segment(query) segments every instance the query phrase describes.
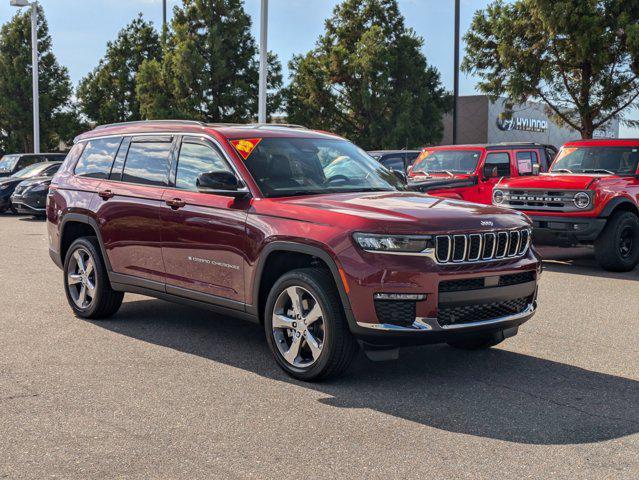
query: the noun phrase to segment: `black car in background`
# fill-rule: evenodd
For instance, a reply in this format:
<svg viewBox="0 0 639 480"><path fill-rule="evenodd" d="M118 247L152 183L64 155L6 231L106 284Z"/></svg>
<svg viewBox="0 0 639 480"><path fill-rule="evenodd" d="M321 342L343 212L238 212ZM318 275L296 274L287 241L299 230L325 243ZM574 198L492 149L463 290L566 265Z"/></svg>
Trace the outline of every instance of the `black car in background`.
<svg viewBox="0 0 639 480"><path fill-rule="evenodd" d="M370 151L367 153L374 158L387 168L391 170L397 171L405 175L407 174L407 169L414 161L422 150L380 150L378 151Z"/></svg>
<svg viewBox="0 0 639 480"><path fill-rule="evenodd" d="M43 162L62 161L66 158L66 153L43 153L37 154L29 153L27 154L8 154L3 156L0 160L0 177L7 177L12 176L19 171L31 165Z"/></svg>
<svg viewBox="0 0 639 480"><path fill-rule="evenodd" d="M63 162L43 162L31 165L17 172L12 176L0 179L0 213L9 209L17 214L17 210L12 201L12 196L18 185L25 180L33 180L36 186L40 182L45 182L47 191L51 179ZM24 197L24 190L19 199L20 203ZM37 191L33 193L38 194L42 192ZM31 212L29 213L39 214L39 212ZM46 201L46 191L44 197Z"/></svg>

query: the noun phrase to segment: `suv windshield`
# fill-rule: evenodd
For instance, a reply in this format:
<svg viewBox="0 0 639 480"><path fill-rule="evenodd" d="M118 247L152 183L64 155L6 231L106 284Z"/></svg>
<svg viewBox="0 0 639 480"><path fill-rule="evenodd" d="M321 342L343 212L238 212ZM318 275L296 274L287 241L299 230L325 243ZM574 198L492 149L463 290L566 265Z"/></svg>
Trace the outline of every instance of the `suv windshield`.
<svg viewBox="0 0 639 480"><path fill-rule="evenodd" d="M266 197L271 197L335 193L381 191L393 191L405 188L397 176L376 161L362 150L348 141L335 139L297 138L263 138L245 160L245 164L261 190Z"/></svg>
<svg viewBox="0 0 639 480"><path fill-rule="evenodd" d="M20 178L28 178L37 176L41 175L44 170L52 166L52 163L46 162L42 162L44 163L39 163L31 165L20 170L13 175L13 177Z"/></svg>
<svg viewBox="0 0 639 480"><path fill-rule="evenodd" d="M4 155L0 160L0 173L4 173L11 172L15 166L19 159L19 155Z"/></svg>
<svg viewBox="0 0 639 480"><path fill-rule="evenodd" d="M437 151L431 150L424 150L415 163L412 170L413 172L432 173L473 173L476 169L479 160L481 155L481 151L467 150L441 150Z"/></svg>
<svg viewBox="0 0 639 480"><path fill-rule="evenodd" d="M626 174L636 174L639 161L639 147L566 147L562 148L551 168L550 172L555 173L572 173L617 174L621 175Z"/></svg>

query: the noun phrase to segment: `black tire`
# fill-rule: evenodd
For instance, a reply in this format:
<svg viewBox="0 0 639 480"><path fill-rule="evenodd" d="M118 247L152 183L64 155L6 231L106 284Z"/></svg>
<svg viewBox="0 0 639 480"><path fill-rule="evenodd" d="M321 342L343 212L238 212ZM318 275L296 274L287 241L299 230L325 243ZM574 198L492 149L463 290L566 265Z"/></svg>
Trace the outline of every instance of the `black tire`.
<svg viewBox="0 0 639 480"><path fill-rule="evenodd" d="M454 348L466 350L477 350L488 349L501 343L506 339L502 330L497 332L494 332L477 336L458 341L448 342L448 345Z"/></svg>
<svg viewBox="0 0 639 480"><path fill-rule="evenodd" d="M67 299L76 316L88 319L102 319L107 318L115 314L122 304L124 293L115 291L111 287L106 269L101 255L98 241L96 237L83 237L74 241L70 247L66 255L64 264L63 275L64 287ZM68 278L72 265L75 252L79 252L86 253L90 256L93 263L93 273L92 279L95 294L87 305L80 307L73 298L72 287L69 283Z"/></svg>
<svg viewBox="0 0 639 480"><path fill-rule="evenodd" d="M604 270L619 272L624 272L633 270L639 262L639 217L635 214L631 212L616 212L609 219L604 229L595 242L595 255L598 262Z"/></svg>
<svg viewBox="0 0 639 480"><path fill-rule="evenodd" d="M340 298L332 276L326 270L318 268L303 268L286 273L276 281L267 298L264 315L264 324L267 341L270 349L279 365L286 373L295 378L305 381L316 381L338 376L348 368L358 350L358 345L350 331ZM300 287L312 295L321 308L323 325L323 339L321 352L312 365L305 367L296 366L285 359L276 343L277 341L273 326L273 315L278 297L290 287Z"/></svg>

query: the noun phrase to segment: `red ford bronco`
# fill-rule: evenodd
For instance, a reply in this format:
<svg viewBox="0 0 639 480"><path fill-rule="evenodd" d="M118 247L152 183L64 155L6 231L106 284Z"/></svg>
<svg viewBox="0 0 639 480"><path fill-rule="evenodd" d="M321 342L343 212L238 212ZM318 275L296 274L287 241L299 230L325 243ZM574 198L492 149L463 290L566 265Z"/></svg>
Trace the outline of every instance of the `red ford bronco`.
<svg viewBox="0 0 639 480"><path fill-rule="evenodd" d="M503 179L495 188L492 203L524 211L534 221L534 239L536 243L561 246L590 245L594 244L596 257L603 268L614 271L630 271L639 263L639 140L620 140L582 140L568 143L563 146L548 173L535 177Z"/></svg>
<svg viewBox="0 0 639 480"><path fill-rule="evenodd" d="M525 215L506 209L432 197L406 190L399 178L352 143L331 134L284 126L207 124L183 121L153 121L100 127L79 137L52 183L47 203L47 223L51 257L64 273L64 288L70 306L78 317L97 319L115 315L127 291L211 309L263 323L268 344L279 366L296 378L312 380L338 374L347 367L360 344L372 359L396 358L399 345L443 342L462 349L487 348L513 335L535 312L540 262L530 243L531 224Z"/></svg>
<svg viewBox="0 0 639 480"><path fill-rule="evenodd" d="M408 171L408 179L412 189L441 197L458 199L485 204L492 204L492 191L496 183L503 178L537 175L540 171L546 172L557 152L554 146L531 143L500 143L487 145L453 145L424 148Z"/></svg>

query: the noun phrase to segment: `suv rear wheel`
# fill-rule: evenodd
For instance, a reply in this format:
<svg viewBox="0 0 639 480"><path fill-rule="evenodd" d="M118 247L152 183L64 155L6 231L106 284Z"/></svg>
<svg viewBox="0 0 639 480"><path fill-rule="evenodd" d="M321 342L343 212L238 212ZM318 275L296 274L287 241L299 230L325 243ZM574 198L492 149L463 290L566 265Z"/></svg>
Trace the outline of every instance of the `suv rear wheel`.
<svg viewBox="0 0 639 480"><path fill-rule="evenodd" d="M610 217L603 231L595 242L595 254L598 262L605 270L622 272L632 270L639 262L639 217L631 212L617 212Z"/></svg>
<svg viewBox="0 0 639 480"><path fill-rule="evenodd" d="M264 322L268 344L280 367L291 376L306 381L313 381L338 375L347 369L357 351L357 344L349 329L337 290L329 273L320 268L305 268L291 271L283 275L273 286L266 302Z"/></svg>
<svg viewBox="0 0 639 480"><path fill-rule="evenodd" d="M114 291L111 287L106 270L100 252L98 241L96 237L83 237L74 241L67 252L64 265L64 285L67 299L75 314L81 318L94 319L107 318L116 313L120 307L123 300L124 293Z"/></svg>

